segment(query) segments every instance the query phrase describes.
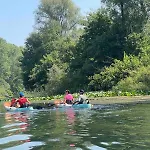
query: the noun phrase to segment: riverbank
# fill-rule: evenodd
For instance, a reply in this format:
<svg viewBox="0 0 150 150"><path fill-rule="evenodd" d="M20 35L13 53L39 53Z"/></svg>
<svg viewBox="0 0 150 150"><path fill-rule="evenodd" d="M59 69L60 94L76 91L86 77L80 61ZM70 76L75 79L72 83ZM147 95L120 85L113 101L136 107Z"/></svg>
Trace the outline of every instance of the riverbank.
<svg viewBox="0 0 150 150"><path fill-rule="evenodd" d="M132 97L127 96L123 96L109 97L105 97L97 98L89 99L91 104L119 104L134 103L143 103L147 102L145 103L150 103L150 97L149 95L147 96L130 96Z"/></svg>
<svg viewBox="0 0 150 150"><path fill-rule="evenodd" d="M146 95L148 96L123 96L109 97L105 97L93 98L89 98L90 103L94 105L104 105L119 104L131 104L129 103L137 104L146 103L150 103L150 95ZM51 100L36 100L31 101L31 105L35 108L41 109L42 108L51 108L55 106L55 102L58 101L60 101L60 98L59 100L53 99ZM61 100L63 100L62 98Z"/></svg>
<svg viewBox="0 0 150 150"><path fill-rule="evenodd" d="M150 97L149 95L147 96L130 96L132 97L127 96L123 96L109 97L92 98L89 98L90 103L96 105L101 105L116 104L122 104L135 103L139 104L137 103L150 103ZM33 101L32 103L33 105L37 105L45 107L53 105L56 100L55 99L53 100L45 100Z"/></svg>

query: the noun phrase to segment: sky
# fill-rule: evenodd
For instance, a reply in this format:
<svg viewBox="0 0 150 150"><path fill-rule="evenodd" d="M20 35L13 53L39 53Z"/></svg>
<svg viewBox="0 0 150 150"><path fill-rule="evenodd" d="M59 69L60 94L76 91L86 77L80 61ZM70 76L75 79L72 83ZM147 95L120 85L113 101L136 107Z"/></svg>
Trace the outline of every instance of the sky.
<svg viewBox="0 0 150 150"><path fill-rule="evenodd" d="M35 16L34 11L38 8L39 2L39 0L0 0L0 37L4 39L9 43L16 44L14 45L20 46L24 46L24 43L26 39L29 35L34 29L35 20ZM81 13L85 15L86 14L91 11L93 11L100 7L100 0L73 0L74 3L81 9Z"/></svg>

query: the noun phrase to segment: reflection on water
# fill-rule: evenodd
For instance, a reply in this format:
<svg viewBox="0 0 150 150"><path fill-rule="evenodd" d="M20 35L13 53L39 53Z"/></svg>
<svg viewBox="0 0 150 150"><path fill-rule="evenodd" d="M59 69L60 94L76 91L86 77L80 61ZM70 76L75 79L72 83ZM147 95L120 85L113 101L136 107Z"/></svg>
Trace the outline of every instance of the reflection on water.
<svg viewBox="0 0 150 150"><path fill-rule="evenodd" d="M67 109L43 110L39 111L22 113L16 112L17 113L12 113L1 111L0 114L0 149L7 150L27 150L31 149L36 150L63 150L61 149L68 150L120 150L127 149L146 150L150 149L150 113L149 104L141 104L139 105L110 105L106 106L104 105L100 107L95 110L75 110L71 108Z"/></svg>
<svg viewBox="0 0 150 150"><path fill-rule="evenodd" d="M28 135L24 134L22 135L15 135L9 136L2 138L0 138L0 144L4 144L15 141L19 141L22 140L20 141L25 140L29 140L31 135Z"/></svg>
<svg viewBox="0 0 150 150"><path fill-rule="evenodd" d="M106 150L108 149L104 148L94 145L90 145L92 146L87 147L88 149L93 150Z"/></svg>
<svg viewBox="0 0 150 150"><path fill-rule="evenodd" d="M40 146L45 144L42 142L27 142L29 143L25 143L18 146L15 146L10 148L2 149L4 150L25 150L32 149L34 147Z"/></svg>
<svg viewBox="0 0 150 150"><path fill-rule="evenodd" d="M5 112L4 114L3 112L3 117L0 117L0 122L2 119L2 123L0 127L0 148L4 149L5 150L21 150L19 149L26 150L31 149L32 147L44 145L44 142L38 142L40 141L32 142L31 143L31 139L32 135L28 134L25 134L25 133L28 129L30 125L29 120L30 122L30 118L34 115L33 114L27 113L15 112L17 113L9 112Z"/></svg>
<svg viewBox="0 0 150 150"><path fill-rule="evenodd" d="M16 131L17 134L17 130L26 131L27 127L29 126L28 121L30 117L29 114L25 113L15 112L17 113L12 113L6 112L5 115L5 121L8 123L0 128L7 128L8 133L9 132Z"/></svg>

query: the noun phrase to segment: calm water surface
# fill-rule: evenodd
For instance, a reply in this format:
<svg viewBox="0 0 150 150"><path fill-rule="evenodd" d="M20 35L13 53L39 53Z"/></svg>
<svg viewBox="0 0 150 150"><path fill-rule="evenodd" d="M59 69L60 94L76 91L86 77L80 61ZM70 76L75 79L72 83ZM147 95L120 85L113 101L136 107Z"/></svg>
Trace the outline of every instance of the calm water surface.
<svg viewBox="0 0 150 150"><path fill-rule="evenodd" d="M51 110L44 110L22 113L17 112L15 113L6 112L3 108L1 103L0 106L0 150L27 150L31 149L36 150L130 150L150 150L150 104L124 105L118 105L100 106L99 109L93 110L74 110L70 108L65 110L61 109Z"/></svg>

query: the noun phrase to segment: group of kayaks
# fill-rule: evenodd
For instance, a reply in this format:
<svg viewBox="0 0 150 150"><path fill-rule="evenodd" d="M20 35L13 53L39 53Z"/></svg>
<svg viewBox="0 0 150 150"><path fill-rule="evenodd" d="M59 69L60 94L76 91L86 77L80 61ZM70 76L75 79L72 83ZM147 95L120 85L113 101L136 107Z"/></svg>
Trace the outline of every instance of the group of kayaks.
<svg viewBox="0 0 150 150"><path fill-rule="evenodd" d="M73 104L75 105L69 104L60 104L62 103L56 105L58 106L55 107L60 108L67 108L82 109L90 109L94 106L91 104ZM11 102L4 102L4 108L8 111L31 111L35 109L31 106L23 108L15 107L10 107Z"/></svg>

